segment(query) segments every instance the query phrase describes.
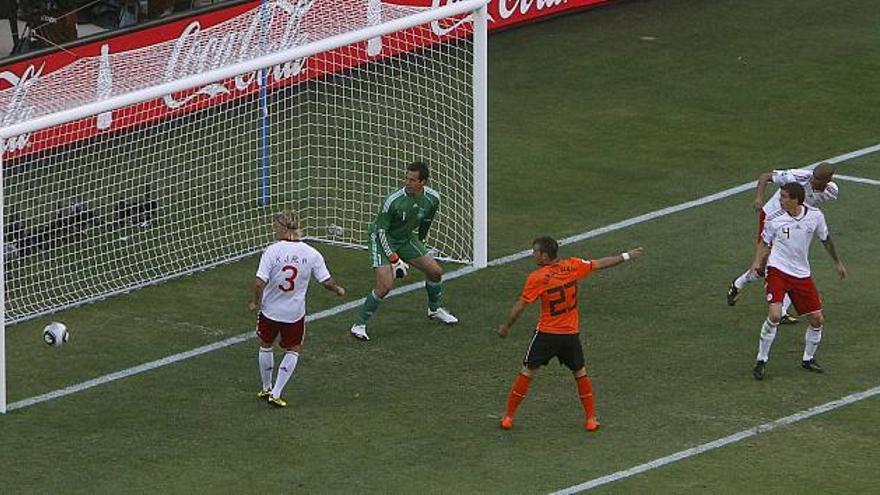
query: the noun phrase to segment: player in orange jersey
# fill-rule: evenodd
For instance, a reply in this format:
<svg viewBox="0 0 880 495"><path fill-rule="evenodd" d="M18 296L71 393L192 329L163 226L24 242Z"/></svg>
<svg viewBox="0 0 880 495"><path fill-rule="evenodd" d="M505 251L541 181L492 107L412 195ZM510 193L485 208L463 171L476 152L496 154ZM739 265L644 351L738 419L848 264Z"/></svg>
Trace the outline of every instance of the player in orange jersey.
<svg viewBox="0 0 880 495"><path fill-rule="evenodd" d="M582 347L579 337L578 280L588 276L592 271L607 268L641 256L644 250L640 247L634 248L619 255L589 260L574 257L558 259L558 243L550 237L541 237L534 240L532 256L539 266L528 278L522 291L505 322L497 328L498 336L505 337L509 334L510 328L529 304L541 298L541 313L536 330L523 360L523 367L516 379L509 394L506 411L501 423L502 429L512 429L515 411L525 397L532 378L540 367L546 365L555 357L572 371L577 385L579 397L585 413L585 430L594 431L600 427L596 420L591 380L587 375Z"/></svg>

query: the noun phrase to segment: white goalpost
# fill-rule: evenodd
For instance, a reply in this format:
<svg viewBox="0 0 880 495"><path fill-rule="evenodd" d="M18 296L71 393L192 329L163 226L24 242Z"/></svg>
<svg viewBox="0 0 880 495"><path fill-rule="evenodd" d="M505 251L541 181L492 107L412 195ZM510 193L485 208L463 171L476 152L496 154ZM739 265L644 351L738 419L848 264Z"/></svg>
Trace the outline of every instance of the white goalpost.
<svg viewBox="0 0 880 495"><path fill-rule="evenodd" d="M441 193L441 208L426 242L441 259L484 267L487 263L487 0L429 1L417 7L412 0L271 0L208 29L192 22L177 39L139 49L84 58L49 74L31 66L12 88L0 91L0 215L5 242L0 254L0 414L7 411L6 326L224 264L258 253L271 239L270 218L286 206L299 211L307 238L347 247L364 248L367 228L385 194L400 186L405 164L419 160L430 164L431 186Z"/></svg>

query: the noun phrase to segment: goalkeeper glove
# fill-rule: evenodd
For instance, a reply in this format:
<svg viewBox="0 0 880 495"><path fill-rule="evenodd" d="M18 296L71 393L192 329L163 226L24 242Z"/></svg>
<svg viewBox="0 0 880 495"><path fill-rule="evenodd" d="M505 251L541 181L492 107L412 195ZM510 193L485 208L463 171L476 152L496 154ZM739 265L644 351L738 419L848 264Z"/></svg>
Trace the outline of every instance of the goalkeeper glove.
<svg viewBox="0 0 880 495"><path fill-rule="evenodd" d="M408 271L409 265L401 259L399 257L396 253L392 253L389 258L391 262L393 271L396 278L403 278L407 275Z"/></svg>

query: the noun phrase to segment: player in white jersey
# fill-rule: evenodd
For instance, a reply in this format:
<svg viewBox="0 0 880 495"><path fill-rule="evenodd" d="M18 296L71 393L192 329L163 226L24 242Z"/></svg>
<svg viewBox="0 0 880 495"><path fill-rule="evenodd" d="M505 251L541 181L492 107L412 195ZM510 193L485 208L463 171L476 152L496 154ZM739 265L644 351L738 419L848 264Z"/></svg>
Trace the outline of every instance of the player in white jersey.
<svg viewBox="0 0 880 495"><path fill-rule="evenodd" d="M286 403L281 397L281 393L295 370L305 333L306 296L310 279L314 278L326 288L343 297L346 290L334 281L320 252L302 241L297 213L287 209L275 218L274 227L276 242L267 247L262 254L256 276L253 300L248 304L251 311L259 311L256 333L260 341L259 362L262 386L256 397L261 399L266 398L269 404L278 407L285 407ZM273 344L280 333L280 347L285 352L273 386L274 358Z"/></svg>
<svg viewBox="0 0 880 495"><path fill-rule="evenodd" d="M752 270L758 270L766 265L766 299L769 305L767 317L761 328L757 361L752 375L757 381L764 378L769 352L782 316L782 301L787 294L799 314L806 315L808 320L802 364L802 368L819 373L824 372L815 359L815 353L821 340L824 321L821 299L811 277L809 261L809 249L814 236L819 238L833 260L840 280L846 278L846 268L838 256L823 214L819 209L805 205L805 188L798 183L792 182L780 187L780 203L781 209L767 216L752 266Z"/></svg>
<svg viewBox="0 0 880 495"><path fill-rule="evenodd" d="M756 245L756 250L761 241L760 237L763 229L765 219L775 212L780 211L780 190L776 191L769 201L764 200L767 185L772 182L780 186L793 182L802 185L805 191L805 204L810 207L817 207L821 202L837 199L838 195L838 185L832 181L834 169L829 163L823 162L816 166L814 170L804 169L774 170L760 174L757 182L756 195L753 205L759 217L758 234ZM727 303L731 306L735 305L745 285L763 278L764 272L764 264L756 271L751 268L732 281L728 289L727 296ZM788 314L788 309L791 303L788 297L783 302L781 323L794 323L798 320Z"/></svg>

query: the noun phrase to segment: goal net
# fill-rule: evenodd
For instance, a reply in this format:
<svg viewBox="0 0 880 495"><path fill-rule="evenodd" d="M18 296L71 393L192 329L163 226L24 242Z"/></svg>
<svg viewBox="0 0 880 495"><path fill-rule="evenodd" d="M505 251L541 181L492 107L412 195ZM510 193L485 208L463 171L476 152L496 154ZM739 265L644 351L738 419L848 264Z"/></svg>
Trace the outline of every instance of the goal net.
<svg viewBox="0 0 880 495"><path fill-rule="evenodd" d="M486 263L485 186L485 13L483 0L469 0L442 6L413 6L413 0L273 0L208 29L191 23L178 39L140 49L82 59L51 74L29 73L30 79L0 93L2 184L4 322L21 321L257 254L272 239L271 218L285 207L300 212L306 237L352 247L365 246L367 229L386 194L401 186L406 163L419 160L430 164L431 187L441 192L441 208L426 242L439 258L482 266Z"/></svg>

